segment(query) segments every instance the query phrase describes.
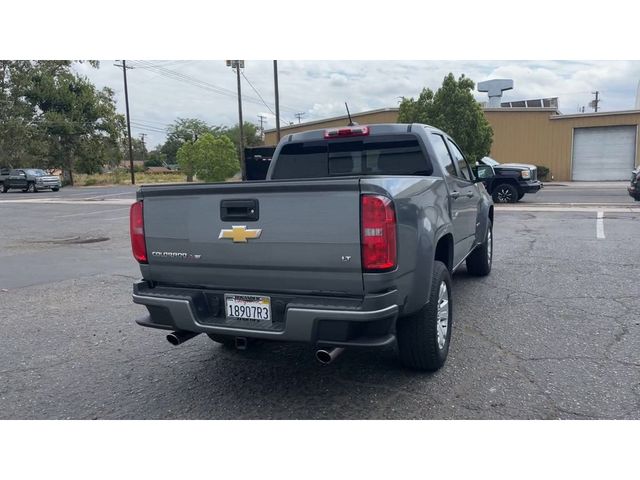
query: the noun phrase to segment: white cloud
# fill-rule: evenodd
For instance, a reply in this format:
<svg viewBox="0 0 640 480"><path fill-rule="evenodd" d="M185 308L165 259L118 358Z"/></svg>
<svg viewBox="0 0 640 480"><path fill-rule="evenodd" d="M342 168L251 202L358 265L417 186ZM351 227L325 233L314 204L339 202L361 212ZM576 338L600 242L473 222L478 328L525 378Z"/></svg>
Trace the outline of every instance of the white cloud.
<svg viewBox="0 0 640 480"><path fill-rule="evenodd" d="M514 90L505 92L504 100L512 100L559 96L560 110L566 113L574 113L578 106L585 105L593 98L591 91L600 90L603 110L633 109L637 84L640 77L640 62L636 61L278 61L282 126L297 121L295 113L304 112L303 122L344 114L344 101L348 102L351 113L372 109L398 106L400 96L416 97L424 86L436 90L450 71L457 77L463 73L476 82L492 78L513 78ZM134 136L147 132L149 146L164 142L164 133L156 131L179 117L195 117L215 125L234 125L238 117L235 73L222 61L166 61L149 61L171 71L167 74L145 68L133 61L127 62L136 68L128 71L130 103ZM246 60L244 74L267 103L267 108L247 81L242 77L243 107L244 120L259 124L258 114L269 116L266 128L275 128L274 104L273 65L271 61ZM123 71L113 66L114 61L105 60L97 71L86 64L77 65L75 70L87 76L100 87L108 86L116 92L119 111L124 113ZM187 75L206 85L195 86L183 79L168 78L173 72ZM487 95L475 92L476 99L485 100Z"/></svg>

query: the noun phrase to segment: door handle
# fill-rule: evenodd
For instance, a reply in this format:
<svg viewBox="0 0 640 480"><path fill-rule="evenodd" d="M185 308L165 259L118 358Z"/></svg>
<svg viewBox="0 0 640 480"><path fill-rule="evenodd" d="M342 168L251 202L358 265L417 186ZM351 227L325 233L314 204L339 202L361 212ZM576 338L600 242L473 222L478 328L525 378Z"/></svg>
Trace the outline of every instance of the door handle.
<svg viewBox="0 0 640 480"><path fill-rule="evenodd" d="M449 196L454 200L459 198L460 197L460 193L457 191L452 191Z"/></svg>
<svg viewBox="0 0 640 480"><path fill-rule="evenodd" d="M474 197L474 193L470 191L466 193L466 197L470 198Z"/></svg>

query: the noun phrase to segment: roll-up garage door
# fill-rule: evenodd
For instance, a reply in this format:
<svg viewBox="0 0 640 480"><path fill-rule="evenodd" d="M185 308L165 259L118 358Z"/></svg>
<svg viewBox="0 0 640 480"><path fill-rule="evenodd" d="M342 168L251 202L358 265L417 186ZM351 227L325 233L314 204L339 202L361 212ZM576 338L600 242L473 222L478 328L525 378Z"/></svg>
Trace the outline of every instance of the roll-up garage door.
<svg viewBox="0 0 640 480"><path fill-rule="evenodd" d="M572 180L587 181L628 180L634 167L636 142L636 125L632 126L621 126L578 128L574 129L572 175Z"/></svg>

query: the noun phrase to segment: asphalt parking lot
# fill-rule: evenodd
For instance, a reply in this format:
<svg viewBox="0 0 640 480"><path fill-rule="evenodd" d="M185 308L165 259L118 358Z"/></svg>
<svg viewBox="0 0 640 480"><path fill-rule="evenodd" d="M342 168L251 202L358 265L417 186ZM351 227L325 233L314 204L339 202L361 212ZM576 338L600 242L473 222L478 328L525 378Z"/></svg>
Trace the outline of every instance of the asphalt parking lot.
<svg viewBox="0 0 640 480"><path fill-rule="evenodd" d="M244 351L227 350L202 335L176 348L165 341L165 333L138 327L133 320L146 311L130 301L131 285L140 273L131 255L128 233L128 204L135 195L133 187L71 189L30 195L19 192L0 195L0 299L3 339L0 349L0 419L365 419L640 419L640 264L637 245L640 238L640 203L634 204L621 185L550 187L516 205L497 208L495 219L495 249L492 275L481 279L469 277L463 267L454 277L454 318L452 347L446 366L434 375L403 370L392 351L347 351L329 367L316 364L311 346L266 344Z"/></svg>

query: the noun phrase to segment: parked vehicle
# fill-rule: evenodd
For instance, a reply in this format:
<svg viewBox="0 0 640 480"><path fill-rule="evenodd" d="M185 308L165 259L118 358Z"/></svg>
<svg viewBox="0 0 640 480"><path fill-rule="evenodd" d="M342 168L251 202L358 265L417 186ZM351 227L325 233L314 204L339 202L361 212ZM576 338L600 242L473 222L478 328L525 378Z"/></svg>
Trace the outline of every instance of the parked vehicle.
<svg viewBox="0 0 640 480"><path fill-rule="evenodd" d="M35 193L40 190L49 189L53 191L58 191L61 187L61 179L57 176L48 174L44 171L40 169L14 169L10 171L8 176L3 180L2 189L4 193L11 189L20 189L25 192Z"/></svg>
<svg viewBox="0 0 640 480"><path fill-rule="evenodd" d="M8 178L10 173L10 168L6 167L0 167L0 186L1 188L4 183L4 180Z"/></svg>
<svg viewBox="0 0 640 480"><path fill-rule="evenodd" d="M640 201L640 164L636 169L632 171L631 181L629 186L627 188L629 195L637 201Z"/></svg>
<svg viewBox="0 0 640 480"><path fill-rule="evenodd" d="M514 203L522 199L525 194L530 193L536 193L544 186L537 178L537 169L536 165L511 163L501 164L495 160L489 157L484 157L478 163L492 167L495 173L491 178L483 179L486 188L496 203Z"/></svg>
<svg viewBox="0 0 640 480"><path fill-rule="evenodd" d="M133 301L146 307L149 313L136 321L143 326L173 331L166 338L175 346L203 332L216 342L243 349L254 339L303 342L317 346L316 359L329 364L344 348L359 347L382 348L397 342L400 359L408 367L432 371L444 365L450 346L454 298L450 275L465 262L470 275L485 276L492 270L494 204L451 137L440 130L421 124L384 124L309 131L286 136L278 145L265 181L208 184L146 185L139 188L130 216L133 255L140 265L142 279L133 285ZM492 167L479 166L479 174L493 176Z"/></svg>

